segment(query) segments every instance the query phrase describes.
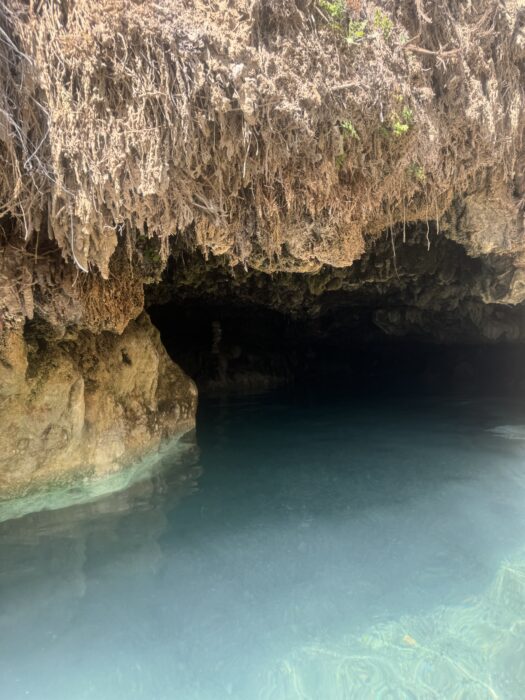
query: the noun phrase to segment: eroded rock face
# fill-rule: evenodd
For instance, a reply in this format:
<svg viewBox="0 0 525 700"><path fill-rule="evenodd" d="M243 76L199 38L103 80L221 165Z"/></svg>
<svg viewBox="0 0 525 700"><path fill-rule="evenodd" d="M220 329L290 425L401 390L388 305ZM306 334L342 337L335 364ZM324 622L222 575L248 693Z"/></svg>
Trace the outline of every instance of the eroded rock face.
<svg viewBox="0 0 525 700"><path fill-rule="evenodd" d="M183 235L194 247L264 271L316 271L324 265L348 267L364 253L366 236L377 235L398 223L442 218L455 199L481 195L510 220L519 219L523 190L523 9L521 0L435 3L430 0L357 0L329 3L312 0L166 1L154 4L145 0L62 0L59 11L53 2L14 2L0 17L4 40L0 45L0 204L12 217L23 245L48 237L57 243L64 257L86 273L96 268L108 279L111 258L124 236L130 248L141 249L145 238L159 243L159 250L147 250L147 257L166 259L168 238ZM480 209L473 205L470 220L474 226Z"/></svg>
<svg viewBox="0 0 525 700"><path fill-rule="evenodd" d="M405 236L399 228L369 241L362 257L349 268L324 267L315 274L293 273L275 273L271 275L237 266L232 269L227 258L177 253L162 282L147 288L146 302L150 304L172 303L244 306L253 305L274 310L284 315L309 321L339 317L348 334L361 341L370 322L388 336L414 336L435 342L456 343L466 342L525 341L525 308L523 304L523 270L515 267L513 255L503 246L499 255L490 248L476 256L469 255L467 247L449 237L433 223L406 227Z"/></svg>
<svg viewBox="0 0 525 700"><path fill-rule="evenodd" d="M100 476L120 468L159 446L163 440L183 433L194 427L197 396L195 385L169 358L148 316L143 314L137 320L131 321L121 335L105 332L96 335L88 331L81 331L71 337L60 339L43 336L41 328L27 329L24 337L22 326L4 333L2 340L0 372L0 496L12 495L52 482L61 482L84 476Z"/></svg>
<svg viewBox="0 0 525 700"><path fill-rule="evenodd" d="M323 319L357 337L370 325L392 336L413 334L443 341L525 341L523 310L525 295L524 11L522 0L435 3L430 0L357 0L329 3L307 0L164 1L86 0L11 2L0 11L0 181L0 488L14 490L78 472L97 474L118 467L194 423L195 387L168 359L146 317L137 318L145 306L143 286L161 278L171 252L175 263L151 301L254 303L289 316L307 316L310 326ZM416 238L405 237L406 229L418 228Z"/></svg>

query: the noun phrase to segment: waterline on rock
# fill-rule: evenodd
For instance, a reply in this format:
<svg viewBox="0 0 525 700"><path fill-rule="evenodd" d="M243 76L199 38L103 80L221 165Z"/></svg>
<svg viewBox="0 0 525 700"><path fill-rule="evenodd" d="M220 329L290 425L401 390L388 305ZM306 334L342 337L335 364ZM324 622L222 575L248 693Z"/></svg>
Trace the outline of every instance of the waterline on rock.
<svg viewBox="0 0 525 700"><path fill-rule="evenodd" d="M56 510L94 501L105 496L127 490L135 484L151 478L167 469L172 469L187 462L196 456L196 445L193 431L165 442L157 451L148 454L135 462L117 471L99 476L86 476L73 478L67 483L53 484L25 495L0 501L0 522L22 517L27 514L46 510Z"/></svg>

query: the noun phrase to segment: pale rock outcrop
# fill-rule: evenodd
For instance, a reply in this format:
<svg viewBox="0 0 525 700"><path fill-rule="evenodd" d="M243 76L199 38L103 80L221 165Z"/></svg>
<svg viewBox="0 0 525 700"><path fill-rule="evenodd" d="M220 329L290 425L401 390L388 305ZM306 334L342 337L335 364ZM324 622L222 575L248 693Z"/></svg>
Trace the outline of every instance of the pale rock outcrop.
<svg viewBox="0 0 525 700"><path fill-rule="evenodd" d="M30 331L24 336L21 328L6 334L0 373L0 495L12 495L40 485L66 481L83 476L101 476L124 466L159 447L163 440L185 432L194 427L197 393L194 383L169 358L147 315L143 314L137 320L131 321L121 335L105 332L95 335L88 331L81 331L74 338L58 340L43 338L41 334L32 337Z"/></svg>

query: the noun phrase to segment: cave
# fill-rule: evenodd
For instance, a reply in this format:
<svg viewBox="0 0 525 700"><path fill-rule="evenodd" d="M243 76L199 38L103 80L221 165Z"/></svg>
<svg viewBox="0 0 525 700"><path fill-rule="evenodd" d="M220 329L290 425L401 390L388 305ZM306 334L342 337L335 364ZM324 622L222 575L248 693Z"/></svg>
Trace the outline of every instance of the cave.
<svg viewBox="0 0 525 700"><path fill-rule="evenodd" d="M470 257L463 246L423 224L398 233L396 243L391 231L371 243L363 257L350 269L322 268L312 274L259 272L229 265L227 260L197 253L174 251L162 280L146 290L146 308L171 358L197 383L200 395L265 391L280 387L299 392L338 392L353 396L365 395L520 396L525 389L525 376L522 359L525 328L524 306L506 304L511 276L504 256Z"/></svg>
<svg viewBox="0 0 525 700"><path fill-rule="evenodd" d="M7 700L350 700L402 699L524 700L525 679L525 0L9 0L0 4L0 695Z"/></svg>
<svg viewBox="0 0 525 700"><path fill-rule="evenodd" d="M43 395L36 407L65 396L67 414L83 380L87 420L107 445L116 431L137 440L169 436L168 444L146 443L156 461L121 465L102 476L85 475L64 490L53 485L0 504L0 551L8 576L0 577L0 593L8 614L0 617L0 661L10 698L29 688L42 698L75 697L78 687L103 698L150 697L299 700L304 697L355 700L380 697L386 687L392 697L450 697L450 688L474 698L520 698L523 677L521 616L525 600L524 515L525 376L523 371L524 307L509 303L516 274L505 255L474 256L431 223L386 232L368 242L364 254L349 268L323 266L312 272L259 271L173 242L165 270L146 286L144 311L120 333L58 330L40 316L24 324L30 389ZM68 453L62 441L70 422L45 433L46 458ZM79 654L58 679L47 661L66 659ZM34 409L22 427L29 434L39 417ZM46 391L50 365L59 378ZM10 668L25 670L23 682Z"/></svg>

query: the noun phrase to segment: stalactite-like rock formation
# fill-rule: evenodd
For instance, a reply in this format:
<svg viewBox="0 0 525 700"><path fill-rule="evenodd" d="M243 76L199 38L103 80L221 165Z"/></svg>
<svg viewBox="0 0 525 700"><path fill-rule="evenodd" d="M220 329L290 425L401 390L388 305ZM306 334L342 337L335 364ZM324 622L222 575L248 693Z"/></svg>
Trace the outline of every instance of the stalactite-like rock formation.
<svg viewBox="0 0 525 700"><path fill-rule="evenodd" d="M524 167L525 8L521 0L434 3L430 0L238 0L234 2L91 0L11 0L0 7L0 438L0 487L21 486L81 468L97 472L122 464L192 424L195 408L193 384L170 362L144 315L144 285L164 279L155 297L211 297L211 288L226 275L230 289L245 281L240 297L254 299L254 285L267 306L295 315L360 304L373 308L376 325L391 334L420 332L442 341L465 329L482 340L523 339L519 305L525 300ZM203 264L211 269L218 263L216 277L198 273Z"/></svg>

